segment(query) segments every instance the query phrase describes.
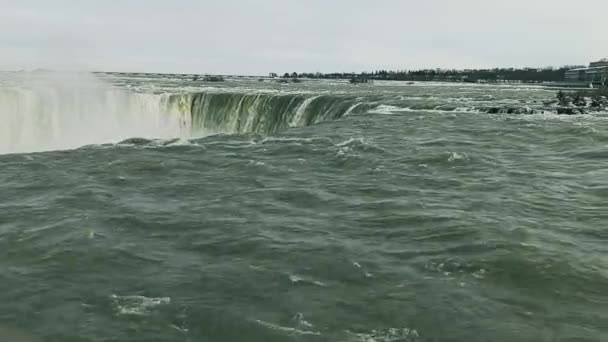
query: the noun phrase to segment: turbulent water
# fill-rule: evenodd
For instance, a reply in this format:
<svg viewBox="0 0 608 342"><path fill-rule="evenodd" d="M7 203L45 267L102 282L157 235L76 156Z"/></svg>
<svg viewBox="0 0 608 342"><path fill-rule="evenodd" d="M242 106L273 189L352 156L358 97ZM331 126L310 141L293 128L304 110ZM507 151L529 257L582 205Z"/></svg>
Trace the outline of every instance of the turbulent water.
<svg viewBox="0 0 608 342"><path fill-rule="evenodd" d="M571 116L557 115L550 107L556 91L544 87L390 82L354 86L338 81L306 81L295 85L235 77L223 83L208 83L177 76L123 75L32 75L4 74L0 84L0 341L317 341L360 342L453 341L608 341L608 153L608 113Z"/></svg>

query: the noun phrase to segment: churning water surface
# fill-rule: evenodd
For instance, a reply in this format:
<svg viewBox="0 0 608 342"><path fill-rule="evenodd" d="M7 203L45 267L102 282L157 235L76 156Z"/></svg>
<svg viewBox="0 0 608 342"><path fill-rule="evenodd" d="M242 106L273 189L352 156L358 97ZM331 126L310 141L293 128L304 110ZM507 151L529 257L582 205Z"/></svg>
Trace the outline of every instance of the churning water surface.
<svg viewBox="0 0 608 342"><path fill-rule="evenodd" d="M372 342L443 341L608 341L608 200L608 123L606 113L572 116L557 115L547 104L556 93L544 87L422 83L413 85L392 82L353 86L342 82L310 81L299 84L282 84L245 79L211 83L169 77L133 75L35 75L27 77L6 74L0 83L0 334L16 341L348 341Z"/></svg>

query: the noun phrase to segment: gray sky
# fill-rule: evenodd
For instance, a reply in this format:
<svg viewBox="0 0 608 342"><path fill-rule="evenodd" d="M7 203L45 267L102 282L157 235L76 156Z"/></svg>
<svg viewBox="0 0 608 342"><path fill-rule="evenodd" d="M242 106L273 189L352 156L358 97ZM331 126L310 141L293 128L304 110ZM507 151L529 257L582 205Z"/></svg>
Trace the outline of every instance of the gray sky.
<svg viewBox="0 0 608 342"><path fill-rule="evenodd" d="M608 0L270 0L14 0L0 0L0 69L8 70L37 68L128 71L245 74L266 74L271 71L281 73L289 71L358 71L384 68L409 69L428 67L458 68L508 66L537 66L582 64L608 56Z"/></svg>

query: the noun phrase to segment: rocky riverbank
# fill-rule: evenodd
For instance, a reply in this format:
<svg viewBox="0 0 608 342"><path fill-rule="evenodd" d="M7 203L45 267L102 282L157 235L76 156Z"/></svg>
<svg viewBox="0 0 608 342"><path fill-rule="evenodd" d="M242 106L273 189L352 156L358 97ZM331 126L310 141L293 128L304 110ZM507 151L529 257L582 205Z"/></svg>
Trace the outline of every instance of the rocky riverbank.
<svg viewBox="0 0 608 342"><path fill-rule="evenodd" d="M491 114L530 114L551 113L567 115L575 115L608 112L608 87L603 87L599 89L595 89L572 91L559 91L554 100L547 101L542 103L534 104L529 103L521 106L513 105L497 107L489 107L481 108L480 111Z"/></svg>
<svg viewBox="0 0 608 342"><path fill-rule="evenodd" d="M584 114L588 113L608 111L608 87L603 87L598 89L582 90L570 92L559 91L556 97L557 111L558 114Z"/></svg>

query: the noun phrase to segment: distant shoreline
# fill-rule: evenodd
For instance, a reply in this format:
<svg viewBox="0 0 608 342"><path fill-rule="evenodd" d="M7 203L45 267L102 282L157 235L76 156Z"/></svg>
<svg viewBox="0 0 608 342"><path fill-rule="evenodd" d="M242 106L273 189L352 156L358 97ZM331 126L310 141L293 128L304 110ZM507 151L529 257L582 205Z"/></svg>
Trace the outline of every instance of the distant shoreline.
<svg viewBox="0 0 608 342"><path fill-rule="evenodd" d="M532 68L516 69L512 68L492 69L468 69L464 70L430 69L411 71L384 71L356 73L287 73L280 77L271 72L272 76L248 75L237 75L185 73L118 72L112 71L57 71L44 69L9 71L0 71L0 73L14 74L68 73L90 73L98 75L112 75L132 77L171 77L194 81L232 79L241 79L274 80L284 83L295 80L326 80L355 81L350 83L358 84L373 83L368 81L434 82L450 83L495 84L516 85L520 84L539 85L557 88L585 89L590 87L586 84L580 83L571 83L564 81L564 73L572 67L562 67L560 68L548 68L536 69Z"/></svg>
<svg viewBox="0 0 608 342"><path fill-rule="evenodd" d="M137 75L171 76L182 77L196 77L212 76L235 77L294 78L317 79L343 79L348 80L354 78L387 81L433 81L479 83L528 83L563 82L566 71L581 66L564 66L557 68L550 67L542 68L504 68L482 69L430 69L408 70L380 70L369 72L348 72L314 73L306 72L300 73L294 72L282 74L270 73L264 76L260 75L235 75L204 73L179 73L145 72L101 71L87 71L96 74ZM37 73L54 71L45 69L5 71L11 73L30 72Z"/></svg>

